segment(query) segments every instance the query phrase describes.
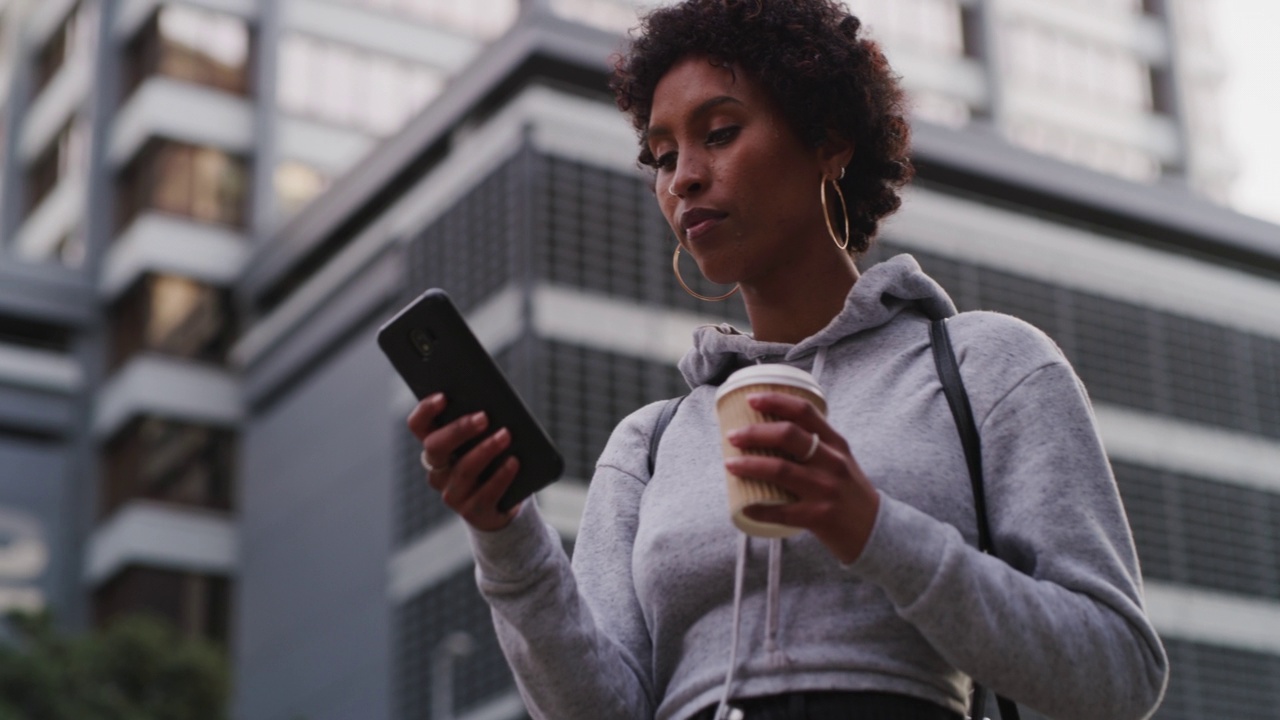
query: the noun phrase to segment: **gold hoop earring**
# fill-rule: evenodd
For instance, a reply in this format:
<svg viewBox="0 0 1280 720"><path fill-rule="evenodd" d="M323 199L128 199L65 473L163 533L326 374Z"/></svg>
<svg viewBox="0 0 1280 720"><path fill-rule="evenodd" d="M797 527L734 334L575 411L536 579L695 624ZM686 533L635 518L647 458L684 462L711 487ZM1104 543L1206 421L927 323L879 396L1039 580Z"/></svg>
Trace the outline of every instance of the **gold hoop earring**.
<svg viewBox="0 0 1280 720"><path fill-rule="evenodd" d="M839 181L824 176L820 186L820 194L824 217L831 238L841 250L847 250L850 238L849 218L847 204L839 185ZM826 186L830 180L840 200L844 225L844 236L843 243L833 227L827 201ZM841 178L844 173L842 169Z"/></svg>
<svg viewBox="0 0 1280 720"><path fill-rule="evenodd" d="M727 299L739 291L740 286L735 284L734 288L725 294L718 296L709 296L703 295L693 290L686 284L681 275L678 264L681 249L681 245L677 244L673 258L673 270L676 278L681 287L690 295L701 300L712 302L722 301Z"/></svg>

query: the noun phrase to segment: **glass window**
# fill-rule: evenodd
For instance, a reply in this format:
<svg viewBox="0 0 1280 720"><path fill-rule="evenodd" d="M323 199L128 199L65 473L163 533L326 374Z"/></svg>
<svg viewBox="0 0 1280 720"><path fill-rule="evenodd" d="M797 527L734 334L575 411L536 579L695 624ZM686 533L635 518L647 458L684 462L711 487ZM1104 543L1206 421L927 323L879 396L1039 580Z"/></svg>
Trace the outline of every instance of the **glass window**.
<svg viewBox="0 0 1280 720"><path fill-rule="evenodd" d="M444 84L444 76L438 71L384 55L367 52L348 46L293 34L281 41L277 101L281 110L328 124L352 128L379 137L385 137L398 131L410 117L438 95Z"/></svg>
<svg viewBox="0 0 1280 720"><path fill-rule="evenodd" d="M635 3L624 0L551 0L551 7L556 14L573 21L590 25L612 32L624 33L638 24L638 9Z"/></svg>
<svg viewBox="0 0 1280 720"><path fill-rule="evenodd" d="M845 4L866 26L873 37L889 47L897 47L927 54L948 57L961 56L964 48L960 0L845 0Z"/></svg>
<svg viewBox="0 0 1280 720"><path fill-rule="evenodd" d="M130 42L126 50L125 65L125 95L133 91L146 78L153 75L162 75L243 95L248 93L250 80L251 35L247 22L234 16L178 5L159 7Z"/></svg>
<svg viewBox="0 0 1280 720"><path fill-rule="evenodd" d="M193 146L166 140L153 140L146 145L122 172L117 184L118 200L118 227L125 228L144 208L186 216L202 221L239 227L243 225L247 195L248 171L247 164L243 159L214 148Z"/></svg>
<svg viewBox="0 0 1280 720"><path fill-rule="evenodd" d="M1152 155L1136 148L1105 140L1073 130L1036 121L1023 119L1013 122L1009 129L1009 138L1013 143L1037 152L1110 174L1141 182L1152 182L1159 177L1161 170L1159 161Z"/></svg>
<svg viewBox="0 0 1280 720"><path fill-rule="evenodd" d="M1006 50L1003 54L1003 71L1013 84L1059 95L1072 101L1102 106L1109 110L1118 108L1150 112L1154 106L1150 66L1133 53L1121 48L1066 35L1054 29L1026 20L1009 20L1001 28Z"/></svg>
<svg viewBox="0 0 1280 720"><path fill-rule="evenodd" d="M234 324L228 292L191 279L177 276L148 274L135 283L110 309L111 354L109 366L113 370L134 354L145 351L213 363L223 363L234 336Z"/></svg>
<svg viewBox="0 0 1280 720"><path fill-rule="evenodd" d="M33 93L38 94L52 79L64 65L69 58L86 50L91 38L94 24L88 10L81 3L77 3L67 14L43 45L37 50L34 61L34 76Z"/></svg>
<svg viewBox="0 0 1280 720"><path fill-rule="evenodd" d="M282 39L279 45L278 57L277 102L282 110L293 113L304 114L308 111L309 98L318 91L312 89L313 78L316 74L316 43L308 38L292 34Z"/></svg>
<svg viewBox="0 0 1280 720"><path fill-rule="evenodd" d="M203 637L224 644L228 641L231 589L229 580L219 576L155 568L130 566L94 591L93 610L95 626L102 627L121 616L140 613L155 614L167 620L184 633Z"/></svg>
<svg viewBox="0 0 1280 720"><path fill-rule="evenodd" d="M320 65L326 81L325 86L315 99L315 107L320 117L340 125L357 125L361 115L360 100L360 86L368 72L368 62L362 54L336 45L329 45L320 56Z"/></svg>
<svg viewBox="0 0 1280 720"><path fill-rule="evenodd" d="M274 177L274 182L278 208L283 219L293 216L329 186L330 180L313 167L296 161L284 161L277 165Z"/></svg>
<svg viewBox="0 0 1280 720"><path fill-rule="evenodd" d="M58 133L41 154L32 162L27 171L27 212L33 211L48 196L59 183L68 178L83 173L87 156L88 135L85 127L73 117Z"/></svg>
<svg viewBox="0 0 1280 720"><path fill-rule="evenodd" d="M483 2L459 2L455 0L345 0L350 4L401 15L432 25L442 26L479 39L492 39L502 34L513 25L519 13L519 0L487 0ZM607 0L595 0L595 4L617 6L619 2ZM630 5L631 25L635 20L635 7Z"/></svg>
<svg viewBox="0 0 1280 720"><path fill-rule="evenodd" d="M146 499L186 506L223 510L232 509L232 482L235 458L235 435L229 430L152 417L141 417L132 421L105 445L103 453L105 487L102 494L101 515L105 517L130 500Z"/></svg>
<svg viewBox="0 0 1280 720"><path fill-rule="evenodd" d="M378 58L370 65L367 85L369 89L366 120L370 128L379 136L387 136L397 131L402 125L405 119L406 99L404 93L407 82L408 71L402 64L389 58Z"/></svg>

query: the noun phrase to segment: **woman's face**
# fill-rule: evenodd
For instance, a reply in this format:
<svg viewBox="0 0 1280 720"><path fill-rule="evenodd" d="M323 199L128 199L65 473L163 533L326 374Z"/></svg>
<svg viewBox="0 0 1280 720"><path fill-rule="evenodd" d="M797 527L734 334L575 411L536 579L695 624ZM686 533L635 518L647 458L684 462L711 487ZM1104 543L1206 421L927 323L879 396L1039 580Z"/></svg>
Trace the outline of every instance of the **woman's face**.
<svg viewBox="0 0 1280 720"><path fill-rule="evenodd" d="M708 279L721 283L756 283L790 265L814 243L827 237L819 193L825 167L832 164L830 149L806 147L760 84L746 73L712 65L705 57L688 57L674 65L656 85L646 142L657 164L655 194L667 222Z"/></svg>

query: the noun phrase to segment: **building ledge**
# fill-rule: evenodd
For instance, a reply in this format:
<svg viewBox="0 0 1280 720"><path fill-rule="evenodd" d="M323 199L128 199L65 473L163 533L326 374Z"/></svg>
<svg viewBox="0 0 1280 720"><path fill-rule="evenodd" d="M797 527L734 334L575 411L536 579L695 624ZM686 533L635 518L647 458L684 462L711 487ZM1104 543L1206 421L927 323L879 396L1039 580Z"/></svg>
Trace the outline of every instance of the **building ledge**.
<svg viewBox="0 0 1280 720"><path fill-rule="evenodd" d="M140 85L116 114L108 142L107 159L109 165L118 168L126 164L151 137L160 137L201 146L213 147L233 153L249 155L255 146L253 105L248 99L221 91L161 76L151 76Z"/></svg>
<svg viewBox="0 0 1280 720"><path fill-rule="evenodd" d="M34 349L0 342L0 383L63 394L69 394L79 389L84 381L82 369L72 356L61 353Z"/></svg>
<svg viewBox="0 0 1280 720"><path fill-rule="evenodd" d="M1145 590L1147 614L1161 636L1270 654L1280 654L1280 602L1165 582L1147 581Z"/></svg>
<svg viewBox="0 0 1280 720"><path fill-rule="evenodd" d="M72 232L86 211L86 179L82 176L63 177L58 183L29 215L14 235L13 250L19 259L30 262L57 261L52 259L58 250L58 244L67 233Z"/></svg>
<svg viewBox="0 0 1280 720"><path fill-rule="evenodd" d="M237 566L238 552L238 532L232 518L224 513L205 509L181 507L145 500L134 500L123 506L92 532L87 542L83 579L86 585L97 586L128 566L139 565L222 575L234 574Z"/></svg>
<svg viewBox="0 0 1280 720"><path fill-rule="evenodd" d="M112 33L118 41L125 42L137 32L153 11L163 4L163 0L123 0L120 10L116 13L116 20ZM200 0L197 4L204 8L237 16L250 21L256 21L259 16L259 0Z"/></svg>
<svg viewBox="0 0 1280 720"><path fill-rule="evenodd" d="M18 142L17 155L27 165L46 148L87 99L93 82L92 58L82 54L69 57L45 86L41 89L23 118Z"/></svg>
<svg viewBox="0 0 1280 720"><path fill-rule="evenodd" d="M98 439L105 440L121 429L129 420L140 415L156 415L168 418L221 426L234 426L243 418L241 392L237 379L228 371L219 367L181 359L149 354L141 354L134 357L106 382L98 396L93 421L93 433Z"/></svg>
<svg viewBox="0 0 1280 720"><path fill-rule="evenodd" d="M249 240L242 231L148 210L139 215L110 246L105 255L99 289L100 295L108 299L113 298L128 289L137 278L149 271L174 273L220 286L230 286L242 271L249 253Z"/></svg>

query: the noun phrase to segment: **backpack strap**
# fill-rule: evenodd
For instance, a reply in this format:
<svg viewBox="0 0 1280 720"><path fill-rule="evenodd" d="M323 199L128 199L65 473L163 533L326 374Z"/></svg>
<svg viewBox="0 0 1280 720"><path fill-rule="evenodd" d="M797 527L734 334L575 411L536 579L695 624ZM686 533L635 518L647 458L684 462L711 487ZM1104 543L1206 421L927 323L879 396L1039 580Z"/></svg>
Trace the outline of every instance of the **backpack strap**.
<svg viewBox="0 0 1280 720"><path fill-rule="evenodd" d="M970 477L978 528L978 544L981 551L994 554L986 510L980 440L967 393L965 389L944 319L932 320L930 327L933 354L938 374L961 440Z"/></svg>
<svg viewBox="0 0 1280 720"><path fill-rule="evenodd" d="M662 436L676 413L679 406L686 396L682 395L667 400L664 404L651 434L647 462L650 479L655 469L656 457Z"/></svg>
<svg viewBox="0 0 1280 720"><path fill-rule="evenodd" d="M996 556L987 517L979 434L944 319L931 320L930 330L932 349L937 371L960 436L969 472L978 527L979 550ZM974 683L970 717L976 720L983 720L985 716L986 691L981 685ZM1016 704L1002 696L996 695L997 702L1002 720L1021 720Z"/></svg>

